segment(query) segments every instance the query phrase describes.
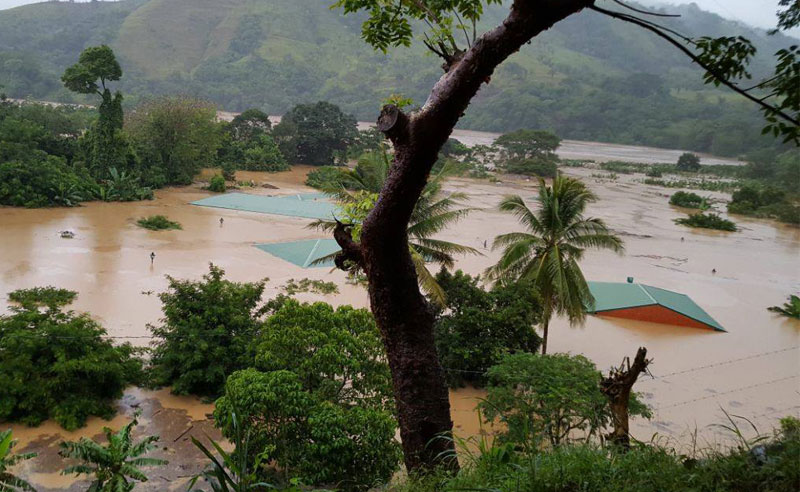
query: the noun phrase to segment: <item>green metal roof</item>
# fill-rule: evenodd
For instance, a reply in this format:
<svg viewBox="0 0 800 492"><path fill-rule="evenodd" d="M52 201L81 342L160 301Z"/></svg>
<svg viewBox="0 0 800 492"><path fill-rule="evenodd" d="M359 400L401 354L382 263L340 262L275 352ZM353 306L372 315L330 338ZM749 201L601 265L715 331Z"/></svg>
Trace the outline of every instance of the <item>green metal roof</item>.
<svg viewBox="0 0 800 492"><path fill-rule="evenodd" d="M595 299L595 305L587 308L588 313L594 313L654 305L658 305L676 312L719 331L727 331L690 298L683 294L655 287L634 283L594 282L588 282L590 290Z"/></svg>
<svg viewBox="0 0 800 492"><path fill-rule="evenodd" d="M340 250L340 248L334 239L311 239L298 241L279 243L274 243L256 244L255 247L259 249L303 268L316 267L331 267L335 263L332 261L328 261L318 264L312 264L315 260L336 252Z"/></svg>

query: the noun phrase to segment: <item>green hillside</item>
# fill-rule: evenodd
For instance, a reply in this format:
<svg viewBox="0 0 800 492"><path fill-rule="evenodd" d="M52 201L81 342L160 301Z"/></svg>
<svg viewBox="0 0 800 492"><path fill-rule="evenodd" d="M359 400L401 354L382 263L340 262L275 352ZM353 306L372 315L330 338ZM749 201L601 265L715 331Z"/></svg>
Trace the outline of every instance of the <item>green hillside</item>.
<svg viewBox="0 0 800 492"><path fill-rule="evenodd" d="M0 83L8 95L74 101L74 95L61 88L58 77L86 46L107 43L115 49L126 71L121 87L129 103L153 93L185 93L205 97L232 111L255 107L280 115L296 103L326 99L338 104L362 119L373 119L384 97L399 92L421 104L440 73L439 60L425 52L421 45L384 54L375 52L359 39L361 19L328 8L332 0L125 0L120 2L44 3L0 11ZM586 11L555 26L505 63L472 104L462 123L463 127L500 131L524 127L550 128L564 137L692 149L733 156L774 142L759 136L762 123L756 109L725 91L704 87L698 70L666 43L641 30ZM677 9L684 16L669 23L688 35L744 35L755 41L764 56L790 43L784 36L769 36L690 6ZM495 25L505 15L502 6L488 10L484 27ZM753 67L756 73L768 73L768 56Z"/></svg>

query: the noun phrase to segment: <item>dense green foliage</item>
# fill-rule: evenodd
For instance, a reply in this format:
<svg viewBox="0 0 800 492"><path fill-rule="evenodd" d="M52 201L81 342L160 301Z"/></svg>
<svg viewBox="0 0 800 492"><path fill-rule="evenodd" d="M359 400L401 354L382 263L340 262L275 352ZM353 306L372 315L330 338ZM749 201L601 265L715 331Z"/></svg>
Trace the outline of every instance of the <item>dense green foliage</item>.
<svg viewBox="0 0 800 492"><path fill-rule="evenodd" d="M41 307L47 307L53 309L71 304L77 297L77 292L65 289L49 286L47 287L35 287L27 289L21 289L11 292L7 298L11 301L17 303L28 309L35 309Z"/></svg>
<svg viewBox="0 0 800 492"><path fill-rule="evenodd" d="M723 218L717 214L713 213L695 213L683 218L676 219L675 222L678 224L685 225L690 227L712 229L733 232L738 231L735 223L729 220Z"/></svg>
<svg viewBox="0 0 800 492"><path fill-rule="evenodd" d="M13 292L10 297L22 302L22 306L11 306L9 315L0 316L0 378L3 382L3 397L0 401L0 421L19 421L34 426L51 417L66 429L73 430L83 426L90 415L111 418L115 412L114 400L122 396L124 388L141 380L141 361L136 356L136 350L128 344L115 346L105 338L106 331L86 314L78 314L60 309L74 298L74 294L51 288Z"/></svg>
<svg viewBox="0 0 800 492"><path fill-rule="evenodd" d="M6 205L30 207L60 206L75 206L80 202L94 198L98 187L85 169L77 169L71 165L78 151L78 137L85 123L85 113L67 108L53 108L36 105L17 105L0 99L0 205Z"/></svg>
<svg viewBox="0 0 800 492"><path fill-rule="evenodd" d="M509 173L554 178L557 173L557 165L559 160L555 152L560 145L560 138L553 133L541 130L531 130L523 129L502 135L495 141L494 146L499 150L496 162L497 167Z"/></svg>
<svg viewBox="0 0 800 492"><path fill-rule="evenodd" d="M166 184L190 184L197 173L204 167L212 167L216 160L217 150L220 144L221 132L216 122L216 108L210 103L188 97L173 96L159 98L142 104L125 120L125 129L130 135L143 167L142 172L147 178L147 182L159 186Z"/></svg>
<svg viewBox="0 0 800 492"><path fill-rule="evenodd" d="M690 192L679 191L670 196L669 202L670 204L686 208L701 209L707 209L709 206L706 199L694 193Z"/></svg>
<svg viewBox="0 0 800 492"><path fill-rule="evenodd" d="M683 153L679 158L677 162L676 167L678 171L693 172L697 172L701 167L700 158L696 154L690 153Z"/></svg>
<svg viewBox="0 0 800 492"><path fill-rule="evenodd" d="M85 47L105 43L113 47L126 75L118 84L129 102L155 94L196 94L234 112L256 107L270 114L282 114L298 103L328 99L364 121L374 121L379 102L389 94L404 94L421 104L442 71L421 44L389 53L376 52L360 40L362 16L347 16L313 0L240 2L206 4L188 0L126 0L122 2L49 2L0 12L0 83L11 96L77 101L81 98L59 87L58 77ZM557 24L502 65L463 117L465 127L503 132L521 128L549 128L565 138L680 148L736 156L758 147L777 145L773 138L759 135L763 121L753 105L719 89L702 85L702 71L673 48L646 31L587 11ZM772 37L689 5L669 8L681 18L659 20L691 37L707 35L743 35L754 41L760 53L750 66L754 77L771 73L775 63L769 56L792 42L780 33ZM479 33L497 25L506 13L508 3L486 7L477 27Z"/></svg>
<svg viewBox="0 0 800 492"><path fill-rule="evenodd" d="M225 178L220 174L216 174L209 180L209 184L206 189L211 192L222 193L226 191L226 187Z"/></svg>
<svg viewBox="0 0 800 492"><path fill-rule="evenodd" d="M498 262L487 270L488 279L504 282L523 281L536 287L542 308L541 323L543 330L542 352L546 354L549 322L553 315L558 314L567 316L571 324L583 322L586 307L593 304L594 300L578 263L587 248L604 249L620 252L624 249L620 238L611 232L601 219L584 217L588 205L598 199L580 180L559 176L549 186L540 178L537 200L539 207L535 212L529 208L521 197L516 195L508 196L500 203L500 210L514 215L524 228L524 232L514 232L498 235L493 242L492 248L502 248L502 254Z"/></svg>
<svg viewBox="0 0 800 492"><path fill-rule="evenodd" d="M499 440L531 450L538 449L544 442L554 447L568 441L585 440L598 436L612 422L608 399L600 390L601 374L590 360L580 355L573 356L568 354L538 355L527 353L519 353L505 356L499 364L491 368L488 373L488 395L481 407L488 421L498 418L506 427ZM650 417L650 412L632 392L630 402L630 414Z"/></svg>
<svg viewBox="0 0 800 492"><path fill-rule="evenodd" d="M138 219L137 224L141 227L147 229L156 231L167 230L182 229L182 226L177 222L172 221L162 215L156 215Z"/></svg>
<svg viewBox="0 0 800 492"><path fill-rule="evenodd" d="M238 414L240 429L250 437L251 461L257 456L265 462L274 461L283 472L284 479L299 477L309 484L332 484L343 490L364 490L375 484L386 482L398 467L400 456L399 445L394 439L396 424L392 412L390 375L381 340L371 314L365 310L345 306L335 309L325 303L303 304L286 299L267 320L262 332L255 342L255 368L235 372L227 380L224 394L216 403L215 417L225 436L232 438L236 431L232 414Z"/></svg>
<svg viewBox="0 0 800 492"><path fill-rule="evenodd" d="M193 394L205 396L217 396L222 392L226 377L237 370L252 366L252 356L249 352L249 344L261 330L261 317L266 311L266 307L260 305L265 283L235 283L224 278L224 270L211 264L208 273L199 281L181 280L170 277L168 290L160 295L164 317L160 326L150 328L155 338L151 360L151 375L154 385L171 385L175 394Z"/></svg>
<svg viewBox="0 0 800 492"><path fill-rule="evenodd" d="M93 479L87 492L130 492L138 482L147 482L148 478L139 468L144 467L162 466L169 463L165 460L143 457L149 452L157 448L158 436L147 436L136 442L131 435L138 422L138 413L129 423L116 432L107 427L103 428L107 443L103 445L85 437L77 441L67 441L60 443L60 456L80 462L64 469L63 474L90 475Z"/></svg>
<svg viewBox="0 0 800 492"><path fill-rule="evenodd" d="M234 117L230 123L222 123L223 132L221 145L218 152L219 161L225 166L234 169L275 172L288 169L288 164L277 143L270 134L272 126L268 116L260 110L254 109L249 109Z"/></svg>
<svg viewBox="0 0 800 492"><path fill-rule="evenodd" d="M346 114L337 106L328 102L322 101L312 104L301 104L294 107L282 117L281 121L273 131L273 135L279 143L280 148L284 155L293 162L315 165L332 165L336 160L341 161L346 154L347 147L354 141L357 135L356 121L354 117Z"/></svg>
<svg viewBox="0 0 800 492"><path fill-rule="evenodd" d="M37 453L13 453L13 449L18 441L12 439L12 431L9 429L5 431L0 431L0 492L33 491L35 490L28 482L16 476L11 470L14 466L23 461L36 457Z"/></svg>
<svg viewBox="0 0 800 492"><path fill-rule="evenodd" d="M773 435L749 440L730 450L698 450L687 456L656 444L637 444L624 454L592 443L561 446L532 453L515 451L511 446L487 445L481 454L472 453L470 462L457 477L435 476L410 481L393 492L442 492L472 490L491 490L537 492L564 492L581 491L604 492L640 492L646 490L665 492L729 492L752 491L766 492L794 490L800 481L800 440L799 423L795 417L787 417L781 420L781 428Z"/></svg>
<svg viewBox="0 0 800 492"><path fill-rule="evenodd" d="M774 306L767 308L769 310L790 318L800 319L800 296L794 295L790 295L787 301L781 306Z"/></svg>
<svg viewBox="0 0 800 492"><path fill-rule="evenodd" d="M459 270L452 274L443 268L435 277L444 292L447 300L447 310L440 310L437 316L435 327L436 346L440 361L446 372L446 379L450 386L457 387L467 383L477 386L485 384L485 372L500 361L505 354L519 352L537 352L541 341L533 328L539 321L540 307L534 290L523 284L498 285L488 291L478 285L480 278L468 275Z"/></svg>

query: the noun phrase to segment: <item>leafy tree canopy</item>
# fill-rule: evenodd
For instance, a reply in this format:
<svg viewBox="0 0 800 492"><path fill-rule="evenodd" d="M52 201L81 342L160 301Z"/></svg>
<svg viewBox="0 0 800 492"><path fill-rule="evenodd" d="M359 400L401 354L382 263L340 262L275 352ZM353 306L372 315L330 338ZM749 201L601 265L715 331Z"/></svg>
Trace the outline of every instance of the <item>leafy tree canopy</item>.
<svg viewBox="0 0 800 492"><path fill-rule="evenodd" d="M122 76L122 70L111 48L105 45L86 48L80 55L78 63L67 68L61 79L69 90L84 94L98 93L102 94L101 90L106 91L106 81L118 81Z"/></svg>
<svg viewBox="0 0 800 492"><path fill-rule="evenodd" d="M343 113L339 107L328 102L321 101L313 104L305 104L297 105L284 115L280 123L274 129L273 134L278 141L283 153L290 161L315 165L330 165L334 163L337 155L343 155L350 144L354 142L358 134L355 117Z"/></svg>
<svg viewBox="0 0 800 492"><path fill-rule="evenodd" d="M680 171L684 171L697 172L701 167L700 158L696 154L687 152L682 154L679 158L677 162L677 169Z"/></svg>
<svg viewBox="0 0 800 492"><path fill-rule="evenodd" d="M0 401L0 420L23 422L30 425L36 425L51 417L66 429L73 430L85 425L86 419L92 415L110 418L115 414L114 402L128 385L142 382L141 361L136 355L138 351L128 344L115 346L105 338L107 332L87 314L76 314L71 311L64 312L59 308L75 298L73 292L49 288L41 288L12 292L11 299L22 300L22 306L10 306L10 315L0 316L0 378L3 382L3 397Z"/></svg>
<svg viewBox="0 0 800 492"><path fill-rule="evenodd" d="M303 304L285 298L268 319L262 333L255 343L256 367L236 372L227 379L224 396L216 401L215 417L225 436L232 437L236 434L234 415L238 415L240 430L251 437L251 463L259 453L264 461L273 460L289 476L297 476L312 484L334 484L343 490L363 490L388 480L396 469L400 458L399 447L394 438L397 423L392 415L391 384L381 340L371 314L366 310L343 306L335 309L325 303Z"/></svg>
<svg viewBox="0 0 800 492"><path fill-rule="evenodd" d="M524 446L531 450L537 449L542 442L557 446L571 439L580 439L596 436L609 425L611 417L607 399L600 391L601 375L593 363L581 355L574 356L566 354L540 355L522 353L506 356L501 363L491 368L488 373L489 383L487 400L481 406L489 420L499 417L508 430L501 436L501 440ZM632 392L630 402L630 415L650 417L650 410L639 401L636 394ZM574 435L574 431L582 431L580 438Z"/></svg>
<svg viewBox="0 0 800 492"><path fill-rule="evenodd" d="M443 268L435 277L444 292L447 300L447 309L439 312L435 326L435 337L438 354L450 386L460 386L465 383L481 386L485 383L485 372L498 363L505 354L519 352L536 352L541 342L533 327L539 322L541 309L534 289L523 283L513 283L506 285L498 285L487 291L478 286L480 278L468 275L459 270L452 274Z"/></svg>
<svg viewBox="0 0 800 492"><path fill-rule="evenodd" d="M216 396L221 393L227 376L237 370L252 366L253 359L248 346L261 330L261 318L266 312L266 307L260 304L265 282L249 283L235 283L224 278L224 270L211 263L208 273L199 281L183 280L167 277L169 282L168 290L160 295L164 317L160 326L149 326L155 338L151 360L151 376L155 385L171 385L175 394L193 394L205 396Z"/></svg>

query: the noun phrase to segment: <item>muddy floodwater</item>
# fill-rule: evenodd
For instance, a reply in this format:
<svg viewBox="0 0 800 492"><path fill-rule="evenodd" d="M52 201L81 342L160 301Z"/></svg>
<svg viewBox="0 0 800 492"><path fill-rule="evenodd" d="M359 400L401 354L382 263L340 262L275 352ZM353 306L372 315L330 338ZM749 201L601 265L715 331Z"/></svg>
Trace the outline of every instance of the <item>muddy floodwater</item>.
<svg viewBox="0 0 800 492"><path fill-rule="evenodd" d="M566 168L565 172L583 179L599 197L589 214L604 219L625 241L625 253L588 252L581 265L589 280L624 282L628 276L642 283L688 294L726 329L727 333L589 316L583 327L571 327L563 319L552 322L549 350L586 355L605 371L641 346L648 347L653 378L646 376L635 387L654 410L654 419L633 421L632 432L640 440L656 437L687 447L696 428L702 444L723 442L726 437L710 424L723 422L723 410L750 418L763 433L772 430L779 417L800 411L800 323L767 312L767 307L783 303L788 294L800 292L800 230L768 221L733 217L741 231L726 233L689 229L672 222L686 213L667 204L671 190L640 184L643 175L623 175L614 180L594 178L590 169ZM313 278L339 283L339 295L298 294L298 298L367 307L367 297L363 288L345 284L344 274L323 268L303 269L252 247L259 243L324 237L308 228L306 219L193 206L190 202L210 195L196 187L159 190L154 201L131 203L89 203L77 208L28 210L0 207L0 298L19 288L52 285L78 291L73 310L90 312L113 336L126 338L137 346L149 344L147 324L157 323L161 315L157 294L167 287L166 275L197 280L211 262L224 268L232 281L253 281L270 278L265 296L274 296L288 279ZM161 434L159 456L171 460L171 466L156 470L144 490L181 490L203 464L188 437L217 436L207 416L213 407L192 398L174 397L166 390L155 392L131 388L119 403L121 413L111 423L92 418L87 428L68 434L49 421L36 429L12 424L20 450L40 452L40 457L22 464L19 471L43 490L79 490L83 482L57 474L63 463L56 457L58 442L83 436L98 437L104 424L118 429L137 407L143 411L141 434ZM535 182L517 179L499 183L453 178L445 188L469 193L469 205L479 209L441 237L480 249L482 256L459 258L457 267L476 275L497 260L498 254L483 247L497 234L520 228L513 218L495 210L503 194L515 193L532 202ZM238 173L238 180L254 180L259 187L241 190L248 193L285 194L309 191L302 183L308 167L296 166L289 173ZM456 432L465 437L485 430L473 408L483 392L467 388L450 393ZM136 227L137 218L160 213L182 224L184 230L155 232ZM649 149L640 149L630 159L647 163ZM75 232L73 240L59 237L63 229ZM700 192L720 200L725 194Z"/></svg>

